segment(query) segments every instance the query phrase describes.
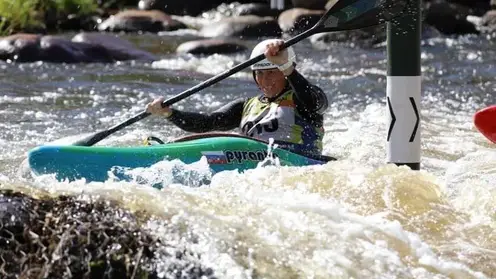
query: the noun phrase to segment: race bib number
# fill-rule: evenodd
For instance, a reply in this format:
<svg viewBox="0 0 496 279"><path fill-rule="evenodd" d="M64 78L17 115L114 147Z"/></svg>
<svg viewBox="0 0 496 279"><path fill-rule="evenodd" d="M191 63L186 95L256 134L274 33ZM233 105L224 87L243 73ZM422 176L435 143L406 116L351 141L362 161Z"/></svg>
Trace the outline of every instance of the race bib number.
<svg viewBox="0 0 496 279"><path fill-rule="evenodd" d="M251 121L247 121L243 126L242 129L242 133L250 137L254 137L253 136L262 134L264 132L268 133L272 133L277 131L279 127L278 119L274 118L270 120L270 123L263 124L259 123L255 123Z"/></svg>

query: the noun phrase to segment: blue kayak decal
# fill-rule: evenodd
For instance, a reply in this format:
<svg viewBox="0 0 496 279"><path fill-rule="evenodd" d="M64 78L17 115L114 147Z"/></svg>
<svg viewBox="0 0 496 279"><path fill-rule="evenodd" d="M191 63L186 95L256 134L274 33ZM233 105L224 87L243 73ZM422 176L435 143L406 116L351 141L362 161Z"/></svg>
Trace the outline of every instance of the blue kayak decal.
<svg viewBox="0 0 496 279"><path fill-rule="evenodd" d="M267 151L249 151L229 150L224 151L203 151L202 155L206 157L209 164L224 164L241 163L244 161L263 161L267 157L268 153ZM272 157L277 158L277 154L272 154Z"/></svg>

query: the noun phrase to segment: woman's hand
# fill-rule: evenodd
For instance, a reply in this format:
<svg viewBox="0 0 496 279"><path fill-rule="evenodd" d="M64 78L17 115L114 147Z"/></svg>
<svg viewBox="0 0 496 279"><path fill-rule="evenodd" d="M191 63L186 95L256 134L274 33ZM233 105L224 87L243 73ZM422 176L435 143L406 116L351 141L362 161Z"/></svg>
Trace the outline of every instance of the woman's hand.
<svg viewBox="0 0 496 279"><path fill-rule="evenodd" d="M280 50L281 46L284 44L284 40L277 40L277 41L273 43L269 43L266 47L264 54L265 55L267 60L276 65L281 66L287 63L288 63L288 52L286 49ZM290 67L285 67L282 71L285 76L286 76L290 75L293 71L295 66L291 65Z"/></svg>
<svg viewBox="0 0 496 279"><path fill-rule="evenodd" d="M165 99L162 97L160 97L147 104L146 108L146 112L150 113L154 115L159 115L168 117L169 116L172 114L172 110L168 107L162 107L162 103L163 103Z"/></svg>

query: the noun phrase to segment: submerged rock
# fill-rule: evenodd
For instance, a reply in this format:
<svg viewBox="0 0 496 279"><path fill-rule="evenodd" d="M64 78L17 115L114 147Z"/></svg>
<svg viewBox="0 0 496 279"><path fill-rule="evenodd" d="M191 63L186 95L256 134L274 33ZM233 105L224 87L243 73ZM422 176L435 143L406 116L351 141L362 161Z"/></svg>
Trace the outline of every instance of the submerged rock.
<svg viewBox="0 0 496 279"><path fill-rule="evenodd" d="M142 224L148 219L147 215L142 213L135 214L123 209L115 202L97 200L92 202L79 200L72 196L47 197L36 199L23 194L7 190L0 190L0 270L1 278L118 278L158 278L156 270L160 265L160 273L168 278L215 278L213 270L200 265L196 260L199 256L182 248L173 247L161 241L142 228Z"/></svg>
<svg viewBox="0 0 496 279"><path fill-rule="evenodd" d="M174 31L174 30L188 28L182 23L173 19L168 15L158 10L145 11L139 10L126 10L111 16L98 26L98 30L103 31L107 31L118 32L122 31L127 32L136 32L140 31L147 32Z"/></svg>
<svg viewBox="0 0 496 279"><path fill-rule="evenodd" d="M328 33L321 33L310 36L309 41L310 39L311 44L318 49L326 49L332 46L333 43L337 43L352 44L356 46L365 47L369 47L376 44L380 43L386 40L386 25L379 25L360 29L343 31L334 32Z"/></svg>
<svg viewBox="0 0 496 279"><path fill-rule="evenodd" d="M214 54L225 54L241 52L247 50L247 47L243 45L233 41L224 40L220 39L207 39L205 40L198 40L185 42L178 46L177 51L179 53L201 54L205 55Z"/></svg>
<svg viewBox="0 0 496 279"><path fill-rule="evenodd" d="M376 45L385 43L387 39L387 25L383 24L381 25L373 26L365 28L353 30L325 33L321 33L310 36L309 40L314 47L318 49L329 49L335 44L348 44L357 47L373 47ZM433 27L426 24L422 24L421 28L421 40L436 37L441 37L444 35Z"/></svg>
<svg viewBox="0 0 496 279"><path fill-rule="evenodd" d="M120 38L111 34L100 33L96 32L83 32L76 35L72 38L72 41L77 42L88 43L105 47L113 57L112 59L116 61L134 60L149 61L153 61L158 60L158 57L147 51L136 48L133 44L126 40Z"/></svg>
<svg viewBox="0 0 496 279"><path fill-rule="evenodd" d="M76 43L62 37L54 36L44 36L36 34L24 34L22 33L0 38L0 60L9 60L17 62L28 62L43 61L56 63L103 62L108 62L112 61L111 57L105 48L99 45L95 45L86 43Z"/></svg>
<svg viewBox="0 0 496 279"><path fill-rule="evenodd" d="M237 17L224 18L216 22L213 22L205 26L200 30L200 34L205 37L238 37L243 38L276 37L280 36L282 32L277 22L274 18L270 17L246 16L239 16Z"/></svg>
<svg viewBox="0 0 496 279"><path fill-rule="evenodd" d="M327 0L292 0L293 7L299 8L312 9L316 9L316 10L320 9L324 9L324 8L329 1Z"/></svg>
<svg viewBox="0 0 496 279"><path fill-rule="evenodd" d="M285 11L278 17L278 21L279 25L284 33L289 35L294 36L313 27L321 18L324 14L326 10L312 10L301 8L294 8Z"/></svg>
<svg viewBox="0 0 496 279"><path fill-rule="evenodd" d="M249 4L243 4L237 7L236 12L237 15L254 15L262 17L268 16L277 18L280 15L282 11L275 9L271 9L269 5L262 3L251 3Z"/></svg>
<svg viewBox="0 0 496 279"><path fill-rule="evenodd" d="M423 15L426 23L434 27L442 33L448 35L452 35L475 34L479 33L475 25L467 20L467 17L473 12L468 7L443 1L434 1L427 4Z"/></svg>
<svg viewBox="0 0 496 279"><path fill-rule="evenodd" d="M490 10L492 11L488 11L481 19L481 25L485 28L490 31L496 31L496 10Z"/></svg>
<svg viewBox="0 0 496 279"><path fill-rule="evenodd" d="M163 11L169 14L176 15L182 15L197 16L204 12L215 8L220 5L224 3L238 2L242 4L253 3L267 3L267 0L202 0L185 0L181 1L173 0L139 0L138 7L143 10L152 10L154 9Z"/></svg>
<svg viewBox="0 0 496 279"><path fill-rule="evenodd" d="M56 63L109 63L117 61L132 60L139 60L152 61L157 59L152 53L134 48L129 42L107 34L83 33L77 36L72 40L59 36L45 36L38 34L28 34L20 33L9 36L0 38L0 60L8 60L16 62L33 62L40 61Z"/></svg>
<svg viewBox="0 0 496 279"><path fill-rule="evenodd" d="M0 228L0 273L7 278L19 278L21 274L30 278L57 278L76 277L103 278L106 272L110 278L130 278L133 272L137 274L147 274L152 270L148 259L152 257L152 249L156 242L152 237L140 229L138 219L130 213L103 202L89 203L77 200L71 197L64 197L41 199L35 199L22 194L9 191L0 191L0 220L2 224Z"/></svg>
<svg viewBox="0 0 496 279"><path fill-rule="evenodd" d="M490 9L490 0L442 0L444 1L455 4L463 6L468 8L471 10L470 13L478 16L483 15L486 11ZM428 1L423 0L426 2L431 2L440 1L438 0L426 0Z"/></svg>

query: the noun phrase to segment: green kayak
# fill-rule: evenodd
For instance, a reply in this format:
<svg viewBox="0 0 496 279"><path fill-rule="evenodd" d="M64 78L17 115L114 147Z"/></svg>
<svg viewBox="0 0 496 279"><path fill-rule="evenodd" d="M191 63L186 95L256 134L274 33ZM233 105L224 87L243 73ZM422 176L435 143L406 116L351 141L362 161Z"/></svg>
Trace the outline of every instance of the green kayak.
<svg viewBox="0 0 496 279"><path fill-rule="evenodd" d="M29 151L28 156L29 167L34 175L54 174L58 180L67 180L71 181L84 178L87 182L96 181L106 181L109 177L109 172L113 167L134 168L145 168L165 160L173 160L177 159L186 164L196 163L205 157L212 173L228 170L237 170L241 172L250 169L256 168L259 163L265 160L267 156L278 159L282 166L303 166L323 164L336 159L328 156L311 156L300 154L281 148L270 149L269 143L263 141L234 134L212 133L197 134L181 138L165 144L147 145L128 147L54 145L46 145L35 148ZM126 179L124 176L119 179Z"/></svg>

